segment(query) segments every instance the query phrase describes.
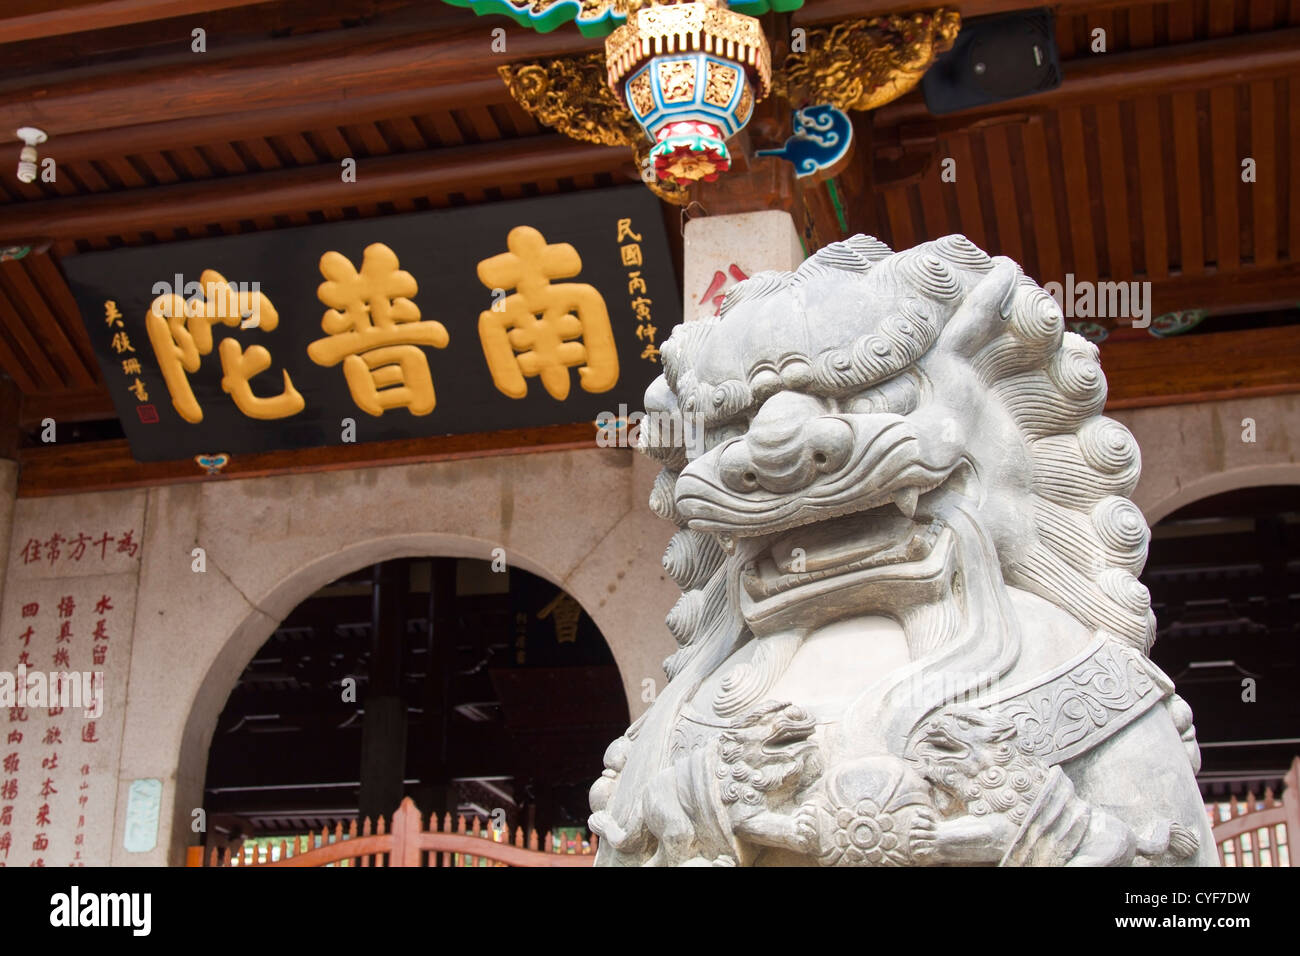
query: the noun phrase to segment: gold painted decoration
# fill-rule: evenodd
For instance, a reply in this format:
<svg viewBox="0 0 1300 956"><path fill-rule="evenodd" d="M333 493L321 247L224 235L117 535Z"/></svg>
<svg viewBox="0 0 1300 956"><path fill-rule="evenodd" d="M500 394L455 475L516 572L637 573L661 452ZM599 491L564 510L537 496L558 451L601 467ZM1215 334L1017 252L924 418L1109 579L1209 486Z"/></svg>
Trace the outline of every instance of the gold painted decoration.
<svg viewBox="0 0 1300 956"><path fill-rule="evenodd" d="M586 283L555 283L551 280L578 276L583 263L575 247L568 243L548 243L542 233L529 226L518 226L509 231L506 252L478 262L478 278L488 289L517 289L480 314L479 331L483 352L496 388L511 398L521 399L527 395L526 377L538 377L550 397L563 401L571 390L569 368L577 366L581 387L596 394L611 389L619 379L619 364L607 307L601 292Z"/></svg>
<svg viewBox="0 0 1300 956"><path fill-rule="evenodd" d="M667 61L657 63L660 86L666 103L688 102L695 98L695 64L688 61Z"/></svg>
<svg viewBox="0 0 1300 956"><path fill-rule="evenodd" d="M941 7L933 12L886 16L848 21L823 29L807 30L805 51L788 55L777 76L777 92L795 104L830 104L842 110L873 110L913 90L936 57L951 48L960 28L960 14Z"/></svg>
<svg viewBox="0 0 1300 956"><path fill-rule="evenodd" d="M320 270L325 280L318 288L318 299L328 307L321 324L326 336L311 343L306 350L311 361L327 368L342 363L345 380L354 401L360 409L377 418L388 408L405 407L414 415L427 415L436 407L436 397L427 357L420 347L446 348L450 336L441 321L423 320L413 298L417 292L416 279L400 268L397 255L382 242L366 246L360 271L345 255L329 250L320 258Z"/></svg>
<svg viewBox="0 0 1300 956"><path fill-rule="evenodd" d="M725 107L730 104L740 77L738 69L715 62L708 62L705 101L714 106Z"/></svg>
<svg viewBox="0 0 1300 956"><path fill-rule="evenodd" d="M597 53L505 65L497 68L511 94L520 105L540 122L576 140L611 146L632 146L645 137L638 123L607 85L603 54Z"/></svg>
<svg viewBox="0 0 1300 956"><path fill-rule="evenodd" d="M647 114L651 112L654 106L652 88L648 74L643 73L634 78L629 84L628 93L633 106L640 114Z"/></svg>
<svg viewBox="0 0 1300 956"><path fill-rule="evenodd" d="M722 0L659 0L646 3L629 13L626 23L611 33L605 43L607 69L610 88L620 94L623 81L641 64L656 56L675 53L704 52L738 62L750 69L760 88L759 100L770 92L772 73L769 47L760 20L729 10Z"/></svg>

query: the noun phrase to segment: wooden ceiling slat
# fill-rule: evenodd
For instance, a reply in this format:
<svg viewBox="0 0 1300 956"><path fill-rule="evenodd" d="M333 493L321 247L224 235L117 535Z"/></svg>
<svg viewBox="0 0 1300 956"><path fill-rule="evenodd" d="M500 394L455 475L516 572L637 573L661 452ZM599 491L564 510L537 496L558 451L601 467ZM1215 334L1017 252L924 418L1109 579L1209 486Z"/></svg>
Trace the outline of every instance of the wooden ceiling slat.
<svg viewBox="0 0 1300 956"><path fill-rule="evenodd" d="M192 180L211 178L215 173L203 159L196 149L192 147L179 147L174 150L165 151L162 156L173 166L179 165L183 171L185 177Z"/></svg>
<svg viewBox="0 0 1300 956"><path fill-rule="evenodd" d="M459 146L465 144L465 137L450 113L446 112L440 112L417 118L417 124L424 128L426 124L431 125L438 141L438 145L442 147Z"/></svg>
<svg viewBox="0 0 1300 956"><path fill-rule="evenodd" d="M63 366L65 378L62 384L75 387L88 387L96 384L96 376L73 345L64 327L56 318L50 307L27 273L23 260L0 263L0 283L4 284L11 300L22 303L33 320L34 335L46 349L48 354Z"/></svg>
<svg viewBox="0 0 1300 956"><path fill-rule="evenodd" d="M948 212L943 191L953 184L941 182L942 162L935 162L918 184L918 188L922 210L925 235L930 239L938 238L953 232L948 217Z"/></svg>
<svg viewBox="0 0 1300 956"><path fill-rule="evenodd" d="M897 187L883 190L883 197L887 213L894 248L899 250L909 248L918 243L912 220L911 206L907 199L907 187Z"/></svg>
<svg viewBox="0 0 1300 956"><path fill-rule="evenodd" d="M1096 280L1098 276L1095 240L1092 225L1092 217L1087 186L1088 178L1081 111L1073 106L1060 110L1059 120L1063 169L1065 178L1073 259L1070 269L1079 280Z"/></svg>
<svg viewBox="0 0 1300 956"><path fill-rule="evenodd" d="M1237 117L1235 89L1229 85L1210 90L1210 122L1213 171L1214 209L1217 236L1215 257L1217 269L1222 272L1235 270L1240 264L1240 237L1238 217L1238 204L1241 199L1242 154L1237 145L1236 121Z"/></svg>
<svg viewBox="0 0 1300 956"><path fill-rule="evenodd" d="M63 167L83 184L87 192L103 192L111 190L111 186L104 179L92 163L77 163L75 164L67 164Z"/></svg>
<svg viewBox="0 0 1300 956"><path fill-rule="evenodd" d="M493 142L501 139L502 135L491 115L485 107L468 107L459 111L469 122L479 142Z"/></svg>
<svg viewBox="0 0 1300 956"><path fill-rule="evenodd" d="M1045 130L1041 122L1030 122L1021 127L1021 146L1025 160L1025 168L1034 216L1033 229L1040 282L1065 281L1055 209L1054 192L1051 176L1052 163L1049 158Z"/></svg>
<svg viewBox="0 0 1300 956"><path fill-rule="evenodd" d="M354 150L353 156L358 159L386 155L391 151L376 127L370 123L350 125L344 128L343 132L347 140Z"/></svg>
<svg viewBox="0 0 1300 956"><path fill-rule="evenodd" d="M396 140L404 151L416 151L430 148L431 144L427 143L409 117L397 117L377 123L378 131L389 141Z"/></svg>
<svg viewBox="0 0 1300 956"><path fill-rule="evenodd" d="M991 188L998 241L998 253L1009 257L1019 263L1025 259L1019 211L1015 193L1014 179L1020 172L1015 166L1007 141L1006 126L995 126L982 131L988 164L988 178L985 188Z"/></svg>
<svg viewBox="0 0 1300 956"><path fill-rule="evenodd" d="M1062 60L1073 59L1076 55L1076 33L1079 28L1078 17L1058 17L1056 24L1055 36L1059 55Z"/></svg>
<svg viewBox="0 0 1300 956"><path fill-rule="evenodd" d="M1260 32L1272 29L1275 21L1275 5L1274 0L1249 0L1248 26L1250 31Z"/></svg>
<svg viewBox="0 0 1300 956"><path fill-rule="evenodd" d="M960 218L958 225L959 230L981 249L989 250L989 232L985 225L978 195L981 187L970 145L970 135L957 135L948 140L949 155L955 162L956 183L951 184L957 190L957 202Z"/></svg>
<svg viewBox="0 0 1300 956"><path fill-rule="evenodd" d="M96 382L100 380L98 365L80 310L61 271L49 254L30 257L24 260L28 272L43 293L55 312L69 340Z"/></svg>
<svg viewBox="0 0 1300 956"><path fill-rule="evenodd" d="M494 108L494 113L498 111L504 112L508 117L516 135L521 136L537 135L543 131L542 127L533 116L512 99Z"/></svg>
<svg viewBox="0 0 1300 956"><path fill-rule="evenodd" d="M1172 96L1174 140L1173 161L1176 181L1179 186L1178 218L1181 241L1180 272L1184 275L1201 275L1205 270L1205 258L1200 161L1201 154L1195 93L1186 90Z"/></svg>
<svg viewBox="0 0 1300 956"><path fill-rule="evenodd" d="M1250 87L1250 110L1251 132L1250 156L1256 160L1256 182L1248 188L1252 198L1255 233L1254 250L1254 265L1267 266L1276 264L1278 249L1277 219L1278 185L1277 156L1275 146L1275 125L1274 81L1265 80L1252 83Z"/></svg>
<svg viewBox="0 0 1300 956"><path fill-rule="evenodd" d="M247 153L254 171L260 171L265 172L281 168L281 164L279 159L269 143L262 137L251 137L241 140L234 144L237 152L242 151Z"/></svg>
<svg viewBox="0 0 1300 956"><path fill-rule="evenodd" d="M147 152L142 154L138 154L136 158L142 162L154 179L157 185L169 185L181 181L181 176L161 152Z"/></svg>
<svg viewBox="0 0 1300 956"><path fill-rule="evenodd" d="M268 137L267 142L275 152L280 161L280 165L285 167L294 166L305 166L317 164L321 160L304 137L297 134L285 134ZM293 162L284 162L285 155L289 157Z"/></svg>
<svg viewBox="0 0 1300 956"><path fill-rule="evenodd" d="M62 377L50 362L44 349L37 343L17 307L4 287L4 283L0 281L0 320L9 333L9 337L22 354L19 359L25 358L25 366L35 380L36 390L59 390L67 387Z"/></svg>
<svg viewBox="0 0 1300 956"><path fill-rule="evenodd" d="M0 368L10 376L24 394L31 394L38 391L40 387L38 380L30 371L27 360L18 354L10 343L5 333L6 323L0 318Z"/></svg>
<svg viewBox="0 0 1300 956"><path fill-rule="evenodd" d="M204 161L210 168L223 175L237 175L247 172L246 166L229 143L222 142L196 148Z"/></svg>
<svg viewBox="0 0 1300 956"><path fill-rule="evenodd" d="M1147 49L1152 47L1155 42L1154 6L1143 4L1128 8L1129 46L1133 49Z"/></svg>
<svg viewBox="0 0 1300 956"><path fill-rule="evenodd" d="M326 154L336 162L340 162L344 159L352 155L352 150L337 128L329 127L306 134L309 138L314 139L319 149L323 149Z"/></svg>
<svg viewBox="0 0 1300 956"><path fill-rule="evenodd" d="M1233 33L1236 13L1234 0L1209 0L1208 7L1208 14L1207 37L1216 38L1228 36Z"/></svg>
<svg viewBox="0 0 1300 956"><path fill-rule="evenodd" d="M1100 186L1109 264L1108 273L1113 278L1125 278L1132 275L1134 270L1128 219L1129 210L1127 185L1124 167L1125 149L1119 114L1119 103L1113 101L1096 105L1101 182Z"/></svg>
<svg viewBox="0 0 1300 956"><path fill-rule="evenodd" d="M146 185L144 179L126 157L105 157L103 163L107 170L112 173L121 184L123 188L140 188Z"/></svg>
<svg viewBox="0 0 1300 956"><path fill-rule="evenodd" d="M1195 12L1196 4L1191 0L1179 0L1168 5L1169 31L1169 43L1174 44L1190 43L1195 38Z"/></svg>
<svg viewBox="0 0 1300 956"><path fill-rule="evenodd" d="M1288 246L1288 260L1294 263L1300 262L1300 75L1290 79L1288 92L1289 102L1289 149L1290 169L1289 173Z"/></svg>
<svg viewBox="0 0 1300 956"><path fill-rule="evenodd" d="M1169 166L1164 150L1158 101L1152 97L1143 97L1134 102L1137 159L1139 166L1139 181L1136 185L1139 191L1146 275L1151 279L1167 276L1169 271L1164 184Z"/></svg>

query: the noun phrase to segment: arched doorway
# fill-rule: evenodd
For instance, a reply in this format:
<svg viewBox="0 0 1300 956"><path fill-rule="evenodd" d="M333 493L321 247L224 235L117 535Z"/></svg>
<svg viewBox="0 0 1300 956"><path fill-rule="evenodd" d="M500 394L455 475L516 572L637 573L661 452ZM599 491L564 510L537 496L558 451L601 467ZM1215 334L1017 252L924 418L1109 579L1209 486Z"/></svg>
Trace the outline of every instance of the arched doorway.
<svg viewBox="0 0 1300 956"><path fill-rule="evenodd" d="M622 679L600 630L574 598L554 583L501 561L416 557L386 560L343 575L306 597L278 624L235 681L216 724L208 754L203 797L211 845L249 837L283 837L358 818L388 815L408 795L427 813L458 813L545 829L585 825L587 789L600 772L604 747L626 727L629 717Z"/></svg>
<svg viewBox="0 0 1300 956"><path fill-rule="evenodd" d="M1282 775L1300 749L1300 489L1287 485L1260 485L1219 492L1182 505L1154 525L1148 561L1141 579L1150 591L1159 629L1151 657L1175 680L1179 692L1193 707L1202 754L1201 785L1206 799L1279 787Z"/></svg>

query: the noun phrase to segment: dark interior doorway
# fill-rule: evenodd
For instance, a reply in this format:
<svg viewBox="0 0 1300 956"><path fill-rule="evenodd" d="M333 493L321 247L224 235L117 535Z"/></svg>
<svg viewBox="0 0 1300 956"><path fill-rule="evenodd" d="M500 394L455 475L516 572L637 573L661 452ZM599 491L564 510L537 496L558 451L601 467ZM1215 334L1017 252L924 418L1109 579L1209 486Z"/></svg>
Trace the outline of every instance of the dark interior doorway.
<svg viewBox="0 0 1300 956"><path fill-rule="evenodd" d="M560 588L527 572L470 559L410 558L363 568L317 591L286 617L241 674L219 719L209 754L205 790L209 843L299 833L359 817L390 815L404 796L411 796L423 812L462 814L540 829L586 826L588 786L601 774L603 749L628 726L628 711L620 675L601 633L575 600Z"/></svg>
<svg viewBox="0 0 1300 956"><path fill-rule="evenodd" d="M1191 503L1157 523L1153 532L1148 561L1141 580L1150 590L1159 628L1151 658L1176 681L1179 693L1192 705L1202 754L1201 789L1208 801L1230 794L1261 793L1267 785L1279 792L1282 776L1300 750L1300 489L1281 485L1233 490Z"/></svg>

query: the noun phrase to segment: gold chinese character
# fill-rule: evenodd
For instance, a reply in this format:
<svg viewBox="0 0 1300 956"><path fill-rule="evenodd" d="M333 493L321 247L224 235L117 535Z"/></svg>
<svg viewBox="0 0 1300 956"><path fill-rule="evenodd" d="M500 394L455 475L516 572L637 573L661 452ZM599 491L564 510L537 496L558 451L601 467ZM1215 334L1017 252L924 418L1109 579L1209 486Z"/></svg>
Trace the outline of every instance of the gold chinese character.
<svg viewBox="0 0 1300 956"><path fill-rule="evenodd" d="M628 273L629 280L628 287L628 291L629 295L637 293L645 293L647 289L645 281L640 276L640 272L636 271Z"/></svg>
<svg viewBox="0 0 1300 956"><path fill-rule="evenodd" d="M652 342L647 344L640 356L640 358L652 361L657 361L659 351Z"/></svg>
<svg viewBox="0 0 1300 956"><path fill-rule="evenodd" d="M649 321L651 316L650 311L651 299L642 297L637 297L630 302L638 320L639 321Z"/></svg>
<svg viewBox="0 0 1300 956"><path fill-rule="evenodd" d="M148 394L142 381L137 377L128 390L132 392L136 396L138 401L144 402L148 400Z"/></svg>
<svg viewBox="0 0 1300 956"><path fill-rule="evenodd" d="M626 238L630 238L640 243L642 236L633 232L631 228L631 218L618 219L617 226L618 232L616 241L621 242Z"/></svg>
<svg viewBox="0 0 1300 956"><path fill-rule="evenodd" d="M119 332L114 334L111 344L111 346L116 353L120 354L124 352L129 351L134 353L135 351L130 342L129 336L124 332Z"/></svg>
<svg viewBox="0 0 1300 956"><path fill-rule="evenodd" d="M122 361L122 369L124 374L130 375L134 374L137 375L141 374L141 368L138 359L127 359Z"/></svg>
<svg viewBox="0 0 1300 956"><path fill-rule="evenodd" d="M122 316L114 300L109 300L105 302L105 315L106 325L111 326L115 324L122 326L120 320Z"/></svg>
<svg viewBox="0 0 1300 956"><path fill-rule="evenodd" d="M245 315L257 315L259 329L271 331L278 326L278 314L269 299L259 291L233 287L216 270L205 270L201 275L202 298L196 297L187 302L175 293L160 296L153 301L146 317L146 327L174 407L184 420L197 424L203 420L203 413L185 375L199 371L200 356L211 354L213 346L212 327L218 323L239 328ZM239 410L249 417L261 419L286 417L300 412L306 403L293 386L288 371L283 372L285 390L281 395L264 399L253 396L248 379L269 366L269 353L261 346L254 346L242 356L238 343L228 338L222 342L220 352L223 369L222 389L231 394Z"/></svg>
<svg viewBox="0 0 1300 956"><path fill-rule="evenodd" d="M638 244L633 243L620 246L622 262L623 266L639 266L643 264L642 260L641 249Z"/></svg>
<svg viewBox="0 0 1300 956"><path fill-rule="evenodd" d="M577 365L581 388L592 393L606 392L618 382L618 358L605 300L594 286L582 283L551 284L552 279L576 277L582 268L581 257L569 243L548 244L542 234L531 226L517 226L507 234L509 251L481 261L476 269L481 282L490 289L516 288L515 292L480 314L479 331L484 354L496 388L511 398L524 398L528 392L524 377L538 376L547 393L559 401L568 397L570 386L569 368Z"/></svg>
<svg viewBox="0 0 1300 956"><path fill-rule="evenodd" d="M321 324L327 336L311 343L306 351L315 364L330 367L342 362L345 379L356 405L372 416L380 416L387 408L406 407L413 415L426 415L436 407L436 396L427 357L419 346L445 348L450 340L447 330L439 321L422 320L418 306L410 299L419 291L414 277L399 268L398 256L385 244L377 243L365 247L360 273L349 259L334 250L321 256L320 269L326 281L318 287L318 299L328 307Z"/></svg>
<svg viewBox="0 0 1300 956"><path fill-rule="evenodd" d="M637 338L648 340L653 343L655 334L657 330L653 325L638 325L636 332Z"/></svg>
<svg viewBox="0 0 1300 956"><path fill-rule="evenodd" d="M577 601L565 592L561 592L550 602L537 613L537 618L543 620L551 616L554 625L557 643L575 643L582 610Z"/></svg>

